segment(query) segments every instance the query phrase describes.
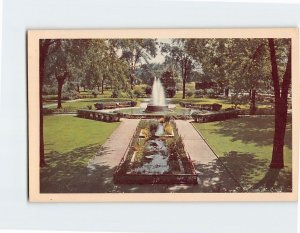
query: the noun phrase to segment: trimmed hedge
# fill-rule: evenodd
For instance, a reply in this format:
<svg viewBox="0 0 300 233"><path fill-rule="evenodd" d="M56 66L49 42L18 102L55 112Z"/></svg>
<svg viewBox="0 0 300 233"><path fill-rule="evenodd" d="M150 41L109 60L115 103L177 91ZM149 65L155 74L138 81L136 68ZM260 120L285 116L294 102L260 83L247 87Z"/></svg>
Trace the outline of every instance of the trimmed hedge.
<svg viewBox="0 0 300 233"><path fill-rule="evenodd" d="M108 109L119 108L130 107L134 107L138 104L137 103L136 101L123 101L119 102L101 102L94 104L95 108L98 110Z"/></svg>
<svg viewBox="0 0 300 233"><path fill-rule="evenodd" d="M238 112L237 110L233 110L230 109L226 110L215 112L197 111L192 113L192 115L191 115L195 122L208 122L224 120L228 119L237 118L238 116Z"/></svg>
<svg viewBox="0 0 300 233"><path fill-rule="evenodd" d="M221 110L222 106L223 105L215 103L213 104L198 104L187 102L180 102L180 106L188 108L191 108L201 110L217 111Z"/></svg>
<svg viewBox="0 0 300 233"><path fill-rule="evenodd" d="M84 118L89 119L102 121L109 122L116 122L120 121L122 114L114 112L105 113L103 112L98 112L94 110L87 110L79 109L81 110L77 110L77 116L81 118Z"/></svg>

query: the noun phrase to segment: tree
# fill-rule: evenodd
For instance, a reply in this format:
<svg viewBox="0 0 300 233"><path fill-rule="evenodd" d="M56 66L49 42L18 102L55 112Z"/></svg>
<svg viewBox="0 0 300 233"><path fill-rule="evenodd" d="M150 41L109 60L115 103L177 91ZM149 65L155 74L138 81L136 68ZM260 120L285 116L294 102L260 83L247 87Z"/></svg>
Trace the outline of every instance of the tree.
<svg viewBox="0 0 300 233"><path fill-rule="evenodd" d="M196 61L191 57L187 51L187 45L188 39L174 39L172 43L172 45L168 44L164 44L162 47L161 51L166 54L166 61L169 63L174 62L179 68L181 73L181 77L183 86L183 92L182 99L185 99L186 91L186 84L190 79L192 72L195 71L195 68L199 68L199 64L196 64Z"/></svg>
<svg viewBox="0 0 300 233"><path fill-rule="evenodd" d="M122 39L117 42L117 43L122 50L122 54L121 58L125 60L126 60L128 66L129 76L129 81L132 91L135 81L135 76L137 67L143 63L148 63L150 58L156 56L157 46L155 39Z"/></svg>
<svg viewBox="0 0 300 233"><path fill-rule="evenodd" d="M46 75L48 79L54 78L57 82L57 91L58 95L57 102L57 108L62 108L62 92L64 83L68 80L77 76L83 76L84 74L82 73L83 69L86 65L84 58L83 60L83 55L86 51L88 40L55 39L55 44L49 53L47 57L46 70Z"/></svg>
<svg viewBox="0 0 300 233"><path fill-rule="evenodd" d="M39 74L40 78L39 93L39 98L40 118L40 167L42 167L46 165L44 154L44 144L43 115L43 101L42 94L44 82L45 67L45 63L50 47L54 42L54 41L49 39L39 40L39 54L40 52L39 61Z"/></svg>
<svg viewBox="0 0 300 233"><path fill-rule="evenodd" d="M270 168L283 168L284 166L283 153L285 133L287 120L288 97L288 93L291 82L291 49L290 40L285 41L285 45L282 45L287 49L282 53L287 55L287 59L282 58L282 56L277 56L276 42L274 38L269 38L268 41L270 56L270 61L272 69L272 79L275 97L275 129L273 141L273 146L272 159L270 164ZM286 59L286 66L285 71L282 78L280 78L278 61L284 62Z"/></svg>

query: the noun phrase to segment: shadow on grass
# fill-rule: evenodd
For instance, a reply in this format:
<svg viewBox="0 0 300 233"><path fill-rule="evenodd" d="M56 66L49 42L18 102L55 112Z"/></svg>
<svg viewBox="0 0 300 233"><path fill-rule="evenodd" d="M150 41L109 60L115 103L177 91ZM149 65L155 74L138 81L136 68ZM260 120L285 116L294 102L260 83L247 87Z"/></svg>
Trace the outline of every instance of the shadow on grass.
<svg viewBox="0 0 300 233"><path fill-rule="evenodd" d="M41 169L41 193L115 193L119 192L132 193L170 193L174 192L193 193L213 193L240 192L291 191L291 172L287 171L267 170L268 161L256 159L254 154L243 154L232 151L220 159L216 159L212 162L208 164L195 164L195 167L198 172L198 185L165 185L161 184L131 185L117 185L113 183L113 173L116 167L109 164L104 156L110 157L114 154L106 148L98 145L89 145L91 146L82 147L66 153L50 152L46 155L48 166ZM263 178L255 183L253 179L259 174L264 174L265 170L267 172ZM93 159L92 163L88 162Z"/></svg>
<svg viewBox="0 0 300 233"><path fill-rule="evenodd" d="M68 192L72 192L74 183L78 180L87 175L87 163L99 149L101 147L98 145L91 145L75 149L65 153L61 153L54 151L47 152L45 155L47 166L42 168L40 172L40 191L48 193L49 192L59 193Z"/></svg>
<svg viewBox="0 0 300 233"><path fill-rule="evenodd" d="M291 171L284 170L278 169L274 169L270 168L262 179L252 186L249 190L249 192L291 192L292 190L292 175Z"/></svg>
<svg viewBox="0 0 300 233"><path fill-rule="evenodd" d="M244 143L254 143L258 146L268 146L273 144L274 122L274 116L266 116L262 117L244 117L232 120L221 121L216 124L217 128L211 132L218 134L226 136L231 137L233 142L234 141L240 140ZM285 138L286 146L290 149L292 149L292 144L291 120L289 116L289 120L287 126Z"/></svg>

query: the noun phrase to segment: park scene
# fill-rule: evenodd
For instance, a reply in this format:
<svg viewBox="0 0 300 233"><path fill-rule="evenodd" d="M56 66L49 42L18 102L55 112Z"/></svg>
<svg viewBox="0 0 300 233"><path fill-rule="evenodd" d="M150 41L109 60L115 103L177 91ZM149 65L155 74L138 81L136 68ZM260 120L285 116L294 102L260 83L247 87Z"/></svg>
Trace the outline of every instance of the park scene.
<svg viewBox="0 0 300 233"><path fill-rule="evenodd" d="M292 192L292 123L291 78L291 39L265 38L132 38L128 39L40 39L39 49L40 103L40 193L47 193L237 193Z"/></svg>

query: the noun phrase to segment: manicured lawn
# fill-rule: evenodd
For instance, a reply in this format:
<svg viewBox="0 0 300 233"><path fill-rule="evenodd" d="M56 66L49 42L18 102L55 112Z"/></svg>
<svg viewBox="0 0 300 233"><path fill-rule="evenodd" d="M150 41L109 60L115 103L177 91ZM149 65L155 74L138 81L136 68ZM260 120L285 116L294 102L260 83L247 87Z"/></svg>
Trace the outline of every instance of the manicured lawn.
<svg viewBox="0 0 300 233"><path fill-rule="evenodd" d="M222 109L234 107L233 106L230 98L225 99L207 98L208 97L202 98L197 98L193 97L182 99L182 91L177 91L175 96L170 101L170 103L175 104L178 106L176 107L180 107L179 103L182 102L189 102L197 104L213 104L215 103L220 104L222 105ZM256 102L256 106L258 109L262 109L271 108L273 104L269 103L263 102L257 100ZM247 104L242 104L238 106L238 108L243 109L249 109L251 105Z"/></svg>
<svg viewBox="0 0 300 233"><path fill-rule="evenodd" d="M138 99L120 98L101 98L97 97L99 98L88 98L72 102L68 102L66 101L62 103L62 105L63 109L58 111L76 112L77 109L87 109L87 106L92 106L93 109L95 109L94 104L98 102L108 102L113 101L111 102L120 101L130 101L132 100L137 102L137 106L139 106L140 103L143 98ZM54 105L47 108L53 109L57 109L55 108L58 106Z"/></svg>
<svg viewBox="0 0 300 233"><path fill-rule="evenodd" d="M56 116L44 116L44 135L46 167L41 168L41 192L67 192L69 185L79 179L81 175L86 173L86 169L88 162L99 150L101 146L118 126L121 123L109 123L79 118L72 116L54 115Z"/></svg>
<svg viewBox="0 0 300 233"><path fill-rule="evenodd" d="M224 164L238 180L245 189L257 189L262 186L265 188L273 188L277 190L290 191L291 187L292 152L292 129L291 118L289 118L286 131L284 155L285 168L280 171L268 168L271 160L274 128L274 116L261 116L259 117L243 117L236 119L218 122L204 123L194 123L195 127L199 130Z"/></svg>

